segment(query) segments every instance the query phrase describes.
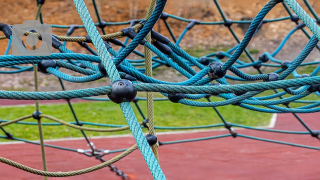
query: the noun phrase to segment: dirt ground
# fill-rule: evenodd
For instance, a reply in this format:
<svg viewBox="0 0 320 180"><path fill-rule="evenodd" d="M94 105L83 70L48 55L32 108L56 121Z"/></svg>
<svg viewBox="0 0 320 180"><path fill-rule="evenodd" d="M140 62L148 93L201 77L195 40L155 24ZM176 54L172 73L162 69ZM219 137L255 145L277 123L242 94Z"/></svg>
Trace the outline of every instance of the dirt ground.
<svg viewBox="0 0 320 180"><path fill-rule="evenodd" d="M180 43L181 47L190 49L208 49L214 47L224 46L231 47L237 43L227 28L222 25L201 25L193 28ZM102 20L109 22L116 22L144 18L150 0L146 1L142 0L96 0L98 5ZM209 0L176 0L174 1L168 1L164 11L171 14L189 19L195 19L203 21L221 21L222 19L213 1ZM288 20L284 21L264 24L262 28L252 40L248 48L260 50L258 55L266 51L272 52L279 44L289 31L295 27L295 23ZM44 22L48 24L70 25L71 24L82 24L81 20L76 10L72 0L47 0L42 10ZM27 20L33 19L36 11L36 1L14 0L1 0L0 12L4 15L0 21L1 23L16 24L20 24ZM268 0L242 0L240 4L238 0L220 0L219 2L227 18L234 20L240 20L244 18L254 18ZM33 85L32 72L26 72L15 75L10 75L2 74L0 80L0 85L1 89L14 89L19 90L30 89ZM277 58L292 61L299 53L308 41L304 34L299 31L292 36ZM41 90L58 90L61 88L57 84L57 79L52 76L40 75L40 84ZM176 37L180 35L187 23L172 19L167 19ZM283 7L280 3L267 15L266 19L280 18L288 15ZM69 89L75 89L83 87L93 87L105 85L105 80L96 82L83 84L66 83ZM235 24L232 27L241 40L244 35L246 28ZM84 0L94 21L97 22L97 20L91 0ZM168 71L169 77L157 76L157 78L164 79L170 79L174 81L181 81L181 77L175 75L175 73ZM169 35L162 21L153 28L167 36ZM76 52L83 53L87 53L75 43L70 43L66 46ZM109 26L105 28L107 33L116 32L127 26ZM314 0L309 0L310 4L314 7L316 12L320 12L320 1ZM7 42L7 40L0 40L0 53L4 53ZM307 61L315 61L319 54L317 50L308 57ZM58 35L65 35L67 29L58 29L54 28L53 32ZM77 29L73 35L86 35L86 32L82 29ZM306 6L300 0L298 1L306 11Z"/></svg>

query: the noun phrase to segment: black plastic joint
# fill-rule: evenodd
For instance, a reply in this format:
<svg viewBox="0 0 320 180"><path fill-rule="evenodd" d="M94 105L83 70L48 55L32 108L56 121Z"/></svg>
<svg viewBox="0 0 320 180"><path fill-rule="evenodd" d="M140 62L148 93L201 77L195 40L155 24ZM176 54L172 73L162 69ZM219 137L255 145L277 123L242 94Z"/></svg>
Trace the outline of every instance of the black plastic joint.
<svg viewBox="0 0 320 180"><path fill-rule="evenodd" d="M136 81L138 80L134 77L128 74L126 74L123 79L125 79L131 81Z"/></svg>
<svg viewBox="0 0 320 180"><path fill-rule="evenodd" d="M299 17L295 14L294 13L291 17L291 21L296 22L296 24L299 20Z"/></svg>
<svg viewBox="0 0 320 180"><path fill-rule="evenodd" d="M320 19L317 19L316 22L319 26L320 24Z"/></svg>
<svg viewBox="0 0 320 180"><path fill-rule="evenodd" d="M232 127L232 123L228 122L225 124L225 128L229 130L230 134L235 138L237 137L237 133L236 132Z"/></svg>
<svg viewBox="0 0 320 180"><path fill-rule="evenodd" d="M56 68L57 66L57 64L55 60L43 60L37 64L38 68L38 72L39 71L43 73L48 73L47 70L47 68L52 67L52 68Z"/></svg>
<svg viewBox="0 0 320 180"><path fill-rule="evenodd" d="M82 41L77 43L79 44L79 45L85 48L88 48L88 44L86 42Z"/></svg>
<svg viewBox="0 0 320 180"><path fill-rule="evenodd" d="M168 18L168 13L164 12L162 12L160 16L160 19L165 20Z"/></svg>
<svg viewBox="0 0 320 180"><path fill-rule="evenodd" d="M310 133L312 137L317 137L315 138L319 137L320 132L318 130L314 130L310 132Z"/></svg>
<svg viewBox="0 0 320 180"><path fill-rule="evenodd" d="M301 23L296 26L297 29L301 29L305 27L306 25L303 23Z"/></svg>
<svg viewBox="0 0 320 180"><path fill-rule="evenodd" d="M279 76L277 73L269 73L268 76L268 81L277 81Z"/></svg>
<svg viewBox="0 0 320 180"><path fill-rule="evenodd" d="M283 63L282 61L281 67L284 71L285 70L291 65L291 62L289 61L284 61Z"/></svg>
<svg viewBox="0 0 320 180"><path fill-rule="evenodd" d="M45 2L45 0L37 0L38 4L44 4Z"/></svg>
<svg viewBox="0 0 320 180"><path fill-rule="evenodd" d="M34 113L33 111L32 117L35 119L40 120L41 119L40 115L43 113L40 111L35 111Z"/></svg>
<svg viewBox="0 0 320 180"><path fill-rule="evenodd" d="M261 65L262 67L261 63L256 63L258 64L253 65L253 68L258 69L260 69Z"/></svg>
<svg viewBox="0 0 320 180"><path fill-rule="evenodd" d="M71 35L74 31L74 30L78 28L78 25L76 24L72 24L74 25L70 25L70 27L67 32L68 35Z"/></svg>
<svg viewBox="0 0 320 180"><path fill-rule="evenodd" d="M174 94L168 94L168 98L171 102L176 103L177 103L182 99L184 99L185 95L181 93L178 93Z"/></svg>
<svg viewBox="0 0 320 180"><path fill-rule="evenodd" d="M156 136L154 135L147 134L146 136L145 134L145 137L147 141L150 146L155 145L158 141Z"/></svg>
<svg viewBox="0 0 320 180"><path fill-rule="evenodd" d="M6 138L6 139L13 140L14 138L14 137L11 133L5 132Z"/></svg>
<svg viewBox="0 0 320 180"><path fill-rule="evenodd" d="M227 27L231 27L231 26L233 23L234 22L230 19L227 19L224 23L225 26Z"/></svg>
<svg viewBox="0 0 320 180"><path fill-rule="evenodd" d="M60 49L59 48L62 44L58 39L53 36L52 37L52 47L56 49Z"/></svg>
<svg viewBox="0 0 320 180"><path fill-rule="evenodd" d="M232 128L232 123L228 122L225 123L225 128L229 130Z"/></svg>
<svg viewBox="0 0 320 180"><path fill-rule="evenodd" d="M120 40L116 39L109 39L108 41L118 46L119 46L123 47L124 45Z"/></svg>
<svg viewBox="0 0 320 180"><path fill-rule="evenodd" d="M128 80L125 80L121 79L123 80L118 80L113 82L110 84L112 88L111 93L108 95L109 99L115 103L119 104L123 102L130 102L134 100L137 94L137 92L134 88L132 82Z"/></svg>
<svg viewBox="0 0 320 180"><path fill-rule="evenodd" d="M136 103L139 101L139 98L134 98L133 102Z"/></svg>
<svg viewBox="0 0 320 180"><path fill-rule="evenodd" d="M160 42L164 44L169 44L170 40L166 37L159 33L153 30L151 32L151 36L154 40L155 39Z"/></svg>
<svg viewBox="0 0 320 180"><path fill-rule="evenodd" d="M129 27L133 27L135 24L139 22L139 20L137 19L132 19L131 21L130 19L130 23Z"/></svg>
<svg viewBox="0 0 320 180"><path fill-rule="evenodd" d="M309 86L308 91L312 92L316 92L320 90L320 84L312 84L314 85L310 85L310 88Z"/></svg>
<svg viewBox="0 0 320 180"><path fill-rule="evenodd" d="M225 76L226 72L224 71L222 71L222 69L223 63L219 62L212 62L214 63L210 63L209 66L211 69L208 74L210 78L215 79L219 79Z"/></svg>
<svg viewBox="0 0 320 180"><path fill-rule="evenodd" d="M112 48L110 44L106 42L104 42L104 43L106 47L106 49Z"/></svg>
<svg viewBox="0 0 320 180"><path fill-rule="evenodd" d="M269 58L264 54L263 54L259 56L259 60L263 62L264 63L265 63L269 61Z"/></svg>
<svg viewBox="0 0 320 180"><path fill-rule="evenodd" d="M275 0L276 3L282 3L284 1L282 0Z"/></svg>
<svg viewBox="0 0 320 180"><path fill-rule="evenodd" d="M104 21L101 21L98 26L98 27L102 29L106 27L107 25L108 24Z"/></svg>
<svg viewBox="0 0 320 180"><path fill-rule="evenodd" d="M307 74L303 74L302 73L301 78L309 77L311 76Z"/></svg>
<svg viewBox="0 0 320 180"><path fill-rule="evenodd" d="M130 38L130 39L134 39L135 38L137 34L134 30L133 28L129 27L130 28L125 28L120 31L124 34L122 35L124 35ZM146 43L146 40L144 39L139 43L143 45Z"/></svg>
<svg viewBox="0 0 320 180"><path fill-rule="evenodd" d="M281 103L284 104L282 105L289 106L290 102Z"/></svg>
<svg viewBox="0 0 320 180"><path fill-rule="evenodd" d="M149 123L149 119L144 119L142 123L142 125L146 128L148 128L148 125L147 124Z"/></svg>
<svg viewBox="0 0 320 180"><path fill-rule="evenodd" d="M152 44L159 50L163 53L167 55L171 55L173 51L172 52L171 48L164 44L158 41L152 42Z"/></svg>
<svg viewBox="0 0 320 180"><path fill-rule="evenodd" d="M201 64L205 65L205 66L209 65L210 61L209 63L209 59L205 56L199 58Z"/></svg>
<svg viewBox="0 0 320 180"><path fill-rule="evenodd" d="M86 37L85 35L86 41L84 42L91 43L92 43L92 40L88 34Z"/></svg>
<svg viewBox="0 0 320 180"><path fill-rule="evenodd" d="M220 51L216 53L216 57L219 59L222 59L226 56L222 53L225 53L222 51Z"/></svg>
<svg viewBox="0 0 320 180"><path fill-rule="evenodd" d="M0 29L5 35L8 39L9 39L12 34L12 29L10 25L2 23L0 23Z"/></svg>
<svg viewBox="0 0 320 180"><path fill-rule="evenodd" d="M186 27L186 29L190 30L191 29L197 24L201 23L200 22L199 20L192 20Z"/></svg>
<svg viewBox="0 0 320 180"><path fill-rule="evenodd" d="M83 125L82 121L78 121L77 124L79 126L83 126Z"/></svg>
<svg viewBox="0 0 320 180"><path fill-rule="evenodd" d="M146 24L147 20L143 20L138 23L144 26Z"/></svg>

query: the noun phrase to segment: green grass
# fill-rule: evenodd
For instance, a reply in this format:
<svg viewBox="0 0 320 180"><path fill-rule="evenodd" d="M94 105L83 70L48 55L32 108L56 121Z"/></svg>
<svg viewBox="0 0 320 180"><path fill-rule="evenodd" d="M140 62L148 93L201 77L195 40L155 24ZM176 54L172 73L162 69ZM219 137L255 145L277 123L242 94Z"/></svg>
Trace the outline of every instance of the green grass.
<svg viewBox="0 0 320 180"><path fill-rule="evenodd" d="M155 101L155 106L154 110L155 116L155 126L186 126L205 125L221 123L220 119L212 108L207 108L191 107L166 101ZM111 124L125 125L126 122L119 106L111 102L85 102L83 103L74 103L73 105L80 121ZM235 106L229 105L230 106L218 107L218 108L225 118L229 122L253 126L262 126L267 125L271 117L271 114L258 113ZM43 126L43 130L45 139L51 139L75 137L82 137L80 131L64 126ZM15 136L14 137L32 140L38 139L38 127L35 125L12 124L4 128ZM41 110L43 114L50 115L68 122L75 122L67 104L56 104L54 105L41 105ZM26 106L24 107L5 107L1 108L0 115L1 119L10 120L33 113L35 108L34 106ZM131 132L128 130L113 133L87 132L88 136L102 136L120 134L127 134ZM136 107L132 104L134 111L139 122L143 120ZM142 110L146 114L146 101L139 101ZM213 96L212 101L222 100ZM42 122L52 122L44 118ZM36 120L30 119L29 122L36 122ZM162 130L155 130L158 132Z"/></svg>

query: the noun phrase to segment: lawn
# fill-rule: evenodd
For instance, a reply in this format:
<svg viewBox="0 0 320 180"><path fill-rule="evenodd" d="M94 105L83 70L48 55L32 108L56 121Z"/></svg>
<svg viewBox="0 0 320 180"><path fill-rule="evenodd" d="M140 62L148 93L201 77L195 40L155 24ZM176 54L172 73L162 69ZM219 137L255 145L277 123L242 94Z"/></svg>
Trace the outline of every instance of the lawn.
<svg viewBox="0 0 320 180"><path fill-rule="evenodd" d="M171 126L175 127L180 126L186 126L207 125L220 123L222 122L212 108L207 108L191 107L167 101L155 101L154 105L155 121L155 126ZM80 103L74 103L73 106L80 121L109 124L125 125L126 121L121 111L120 107L112 102L84 102ZM253 126L264 126L268 124L272 114L259 113L241 108L233 105L223 106L217 108L228 122L236 123ZM43 126L43 130L45 139L52 139L76 137L81 137L82 135L80 131L64 126ZM67 104L53 104L51 105L41 105L40 108L43 114L46 114L68 122L74 122L73 116ZM5 129L16 137L30 140L34 140L38 139L38 127L35 125L13 124L5 127ZM15 107L2 107L0 113L1 119L7 120L11 120L34 113L35 108L34 104L33 106ZM87 132L88 136L102 136L120 134L129 134L130 130L110 133L100 132ZM134 104L132 103L133 109L139 122L142 122L143 118L142 118ZM146 114L146 102L141 100L138 103L144 113ZM211 101L218 101L223 99L215 97L211 97ZM28 122L37 122L37 121L29 118ZM43 122L53 122L51 121L43 118ZM88 127L95 127L93 126L85 125ZM158 132L165 130L156 130ZM146 129L143 130L147 133Z"/></svg>

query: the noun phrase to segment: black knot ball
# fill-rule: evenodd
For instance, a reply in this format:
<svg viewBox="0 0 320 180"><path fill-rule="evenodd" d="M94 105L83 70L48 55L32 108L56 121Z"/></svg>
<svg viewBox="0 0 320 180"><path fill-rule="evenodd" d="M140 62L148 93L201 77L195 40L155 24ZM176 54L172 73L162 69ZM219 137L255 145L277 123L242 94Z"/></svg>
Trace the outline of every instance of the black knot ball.
<svg viewBox="0 0 320 180"><path fill-rule="evenodd" d="M134 100L137 94L137 92L134 88L132 82L127 80L119 80L112 83L111 82L112 89L111 93L108 95L109 99L115 103L119 104L123 102L130 102Z"/></svg>
<svg viewBox="0 0 320 180"><path fill-rule="evenodd" d="M55 60L43 60L37 64L38 66L38 71L42 72L43 73L48 73L47 70L47 68L52 67L52 68L56 68L57 66L57 64Z"/></svg>
<svg viewBox="0 0 320 180"><path fill-rule="evenodd" d="M226 56L222 53L225 53L222 51L220 51L216 53L216 57L219 59L222 59Z"/></svg>
<svg viewBox="0 0 320 180"><path fill-rule="evenodd" d="M312 84L314 85L310 85L310 88L309 86L308 91L312 92L316 92L320 90L320 84Z"/></svg>
<svg viewBox="0 0 320 180"><path fill-rule="evenodd" d="M284 71L285 70L291 65L291 62L289 61L284 61L283 63L282 61L281 67Z"/></svg>
<svg viewBox="0 0 320 180"><path fill-rule="evenodd" d="M269 58L268 60L268 57L264 54L259 56L259 60L265 63L268 62Z"/></svg>
<svg viewBox="0 0 320 180"><path fill-rule="evenodd" d="M279 75L276 73L269 73L268 76L268 81L274 81L278 80Z"/></svg>
<svg viewBox="0 0 320 180"><path fill-rule="evenodd" d="M209 65L209 61L207 57L205 56L198 58L200 59L200 63L204 65Z"/></svg>
<svg viewBox="0 0 320 180"><path fill-rule="evenodd" d="M302 73L301 78L310 77L308 74L303 74Z"/></svg>
<svg viewBox="0 0 320 180"><path fill-rule="evenodd" d="M212 62L214 63L210 63L209 66L211 69L209 73L208 74L210 78L215 79L219 79L225 76L226 72L224 71L222 71L222 69L223 63L219 62Z"/></svg>
<svg viewBox="0 0 320 180"><path fill-rule="evenodd" d="M168 98L171 102L176 103L178 103L179 100L184 99L184 94L180 93L176 93L178 94L168 94Z"/></svg>
<svg viewBox="0 0 320 180"><path fill-rule="evenodd" d="M295 14L293 14L291 18L291 21L296 22L300 21L299 20L299 17Z"/></svg>
<svg viewBox="0 0 320 180"><path fill-rule="evenodd" d="M150 146L151 146L157 143L157 141L158 141L156 136L154 135L148 134L145 136L147 141Z"/></svg>

